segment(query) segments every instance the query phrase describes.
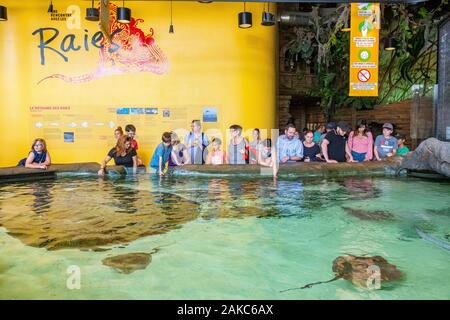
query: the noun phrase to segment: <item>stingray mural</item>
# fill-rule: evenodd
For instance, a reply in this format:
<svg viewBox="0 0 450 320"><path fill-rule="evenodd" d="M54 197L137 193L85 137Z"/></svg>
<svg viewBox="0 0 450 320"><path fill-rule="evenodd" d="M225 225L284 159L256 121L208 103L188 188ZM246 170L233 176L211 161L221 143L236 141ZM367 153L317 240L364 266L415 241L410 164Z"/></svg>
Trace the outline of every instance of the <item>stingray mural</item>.
<svg viewBox="0 0 450 320"><path fill-rule="evenodd" d="M88 82L100 78L112 75L128 73L149 72L160 75L168 72L169 66L168 60L163 52L155 43L153 27L149 31L147 34L137 25L145 20L132 18L130 24L125 24L118 22L116 16L117 10L117 6L111 3L110 6L110 33L112 36L112 42L108 43L103 36L102 46L99 50L99 60L97 69L91 73L74 76L70 76L62 74L53 74L40 80L38 84L52 78L60 79L66 82L75 84Z"/></svg>

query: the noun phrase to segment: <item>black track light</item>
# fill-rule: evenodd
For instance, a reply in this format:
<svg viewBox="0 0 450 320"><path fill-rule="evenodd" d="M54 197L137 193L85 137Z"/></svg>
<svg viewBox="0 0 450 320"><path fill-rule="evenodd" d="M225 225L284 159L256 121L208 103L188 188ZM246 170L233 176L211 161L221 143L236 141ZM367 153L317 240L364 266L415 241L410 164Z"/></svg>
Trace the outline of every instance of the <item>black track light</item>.
<svg viewBox="0 0 450 320"><path fill-rule="evenodd" d="M131 9L124 6L124 0L123 1L123 6L117 8L117 21L121 23L127 24L131 22Z"/></svg>
<svg viewBox="0 0 450 320"><path fill-rule="evenodd" d="M86 15L85 19L91 21L99 21L99 12L98 8L95 8L94 5L94 0L92 0L92 4L91 7L86 9Z"/></svg>
<svg viewBox="0 0 450 320"><path fill-rule="evenodd" d="M384 50L388 51L392 51L396 49L396 41L395 39L390 37L391 38L385 38L384 41Z"/></svg>
<svg viewBox="0 0 450 320"><path fill-rule="evenodd" d="M0 21L7 21L7 8L3 6L0 6Z"/></svg>
<svg viewBox="0 0 450 320"><path fill-rule="evenodd" d="M271 26L275 24L275 19L274 14L270 13L270 3L268 3L267 13L266 11L263 11L262 16L262 20L261 24L264 26Z"/></svg>
<svg viewBox="0 0 450 320"><path fill-rule="evenodd" d="M244 1L244 11L239 13L238 16L239 28L248 28L252 27L252 13L246 11L246 4Z"/></svg>

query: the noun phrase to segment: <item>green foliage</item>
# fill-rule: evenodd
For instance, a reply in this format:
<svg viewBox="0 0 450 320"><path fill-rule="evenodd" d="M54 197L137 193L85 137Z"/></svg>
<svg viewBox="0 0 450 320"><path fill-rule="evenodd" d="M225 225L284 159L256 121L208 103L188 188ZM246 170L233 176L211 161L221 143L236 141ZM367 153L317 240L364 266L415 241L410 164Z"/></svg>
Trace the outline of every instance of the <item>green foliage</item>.
<svg viewBox="0 0 450 320"><path fill-rule="evenodd" d="M448 0L442 0L432 8L423 6L410 6L403 4L382 4L382 18L384 22L380 31L380 39L394 37L398 42L397 50L393 52L387 51L380 44L379 71L379 96L374 98L364 97L348 97L349 79L349 53L350 33L340 31L348 19L349 5L343 4L338 6L335 14L325 17L318 16L318 10L313 12L311 24L306 27L297 28L295 32L298 38L292 42L289 50L290 54L298 54L299 58L311 66L316 76L316 82L309 94L321 98L321 105L327 115L338 107L353 106L359 109L364 108L371 108L376 104L396 102L413 97L412 85L421 85L421 96L431 95L436 76L437 56L437 23L446 13L445 8L448 4Z"/></svg>

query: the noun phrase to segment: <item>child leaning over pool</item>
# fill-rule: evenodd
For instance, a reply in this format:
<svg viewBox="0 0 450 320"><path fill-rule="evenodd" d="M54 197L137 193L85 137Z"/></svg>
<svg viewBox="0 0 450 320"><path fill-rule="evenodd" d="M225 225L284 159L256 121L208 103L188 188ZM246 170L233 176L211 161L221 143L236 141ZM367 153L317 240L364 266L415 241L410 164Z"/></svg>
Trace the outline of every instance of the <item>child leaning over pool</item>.
<svg viewBox="0 0 450 320"><path fill-rule="evenodd" d="M207 155L206 164L210 164L217 165L226 164L227 160L225 152L221 150L222 141L218 138L214 138L212 141L212 151Z"/></svg>
<svg viewBox="0 0 450 320"><path fill-rule="evenodd" d="M33 141L30 152L27 157L19 161L18 166L23 166L27 168L40 169L47 169L51 163L51 159L49 154L46 148L46 144L44 139L38 138Z"/></svg>
<svg viewBox="0 0 450 320"><path fill-rule="evenodd" d="M156 173L163 177L165 170L172 152L172 143L171 145L172 138L172 134L169 132L164 132L162 136L162 142L156 147L151 160L150 165L150 173Z"/></svg>
<svg viewBox="0 0 450 320"><path fill-rule="evenodd" d="M406 136L403 134L397 134L396 139L397 137L398 147L397 152L397 156L403 157L404 156L411 151L409 149L405 144L406 140Z"/></svg>
<svg viewBox="0 0 450 320"><path fill-rule="evenodd" d="M273 170L273 176L275 177L277 174L278 169L277 160L276 149L272 147L272 143L271 139L266 139L262 141L257 154L257 163L262 166L271 167Z"/></svg>

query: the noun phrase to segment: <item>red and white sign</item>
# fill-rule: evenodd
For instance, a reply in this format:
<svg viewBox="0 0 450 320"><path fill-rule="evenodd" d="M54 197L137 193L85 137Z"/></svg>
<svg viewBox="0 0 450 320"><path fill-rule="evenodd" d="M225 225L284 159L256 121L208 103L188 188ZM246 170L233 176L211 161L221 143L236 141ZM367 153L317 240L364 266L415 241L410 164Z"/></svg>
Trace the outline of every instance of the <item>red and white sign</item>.
<svg viewBox="0 0 450 320"><path fill-rule="evenodd" d="M370 71L365 69L361 69L360 71L359 69L357 76L360 82L366 82L370 79L371 75Z"/></svg>

